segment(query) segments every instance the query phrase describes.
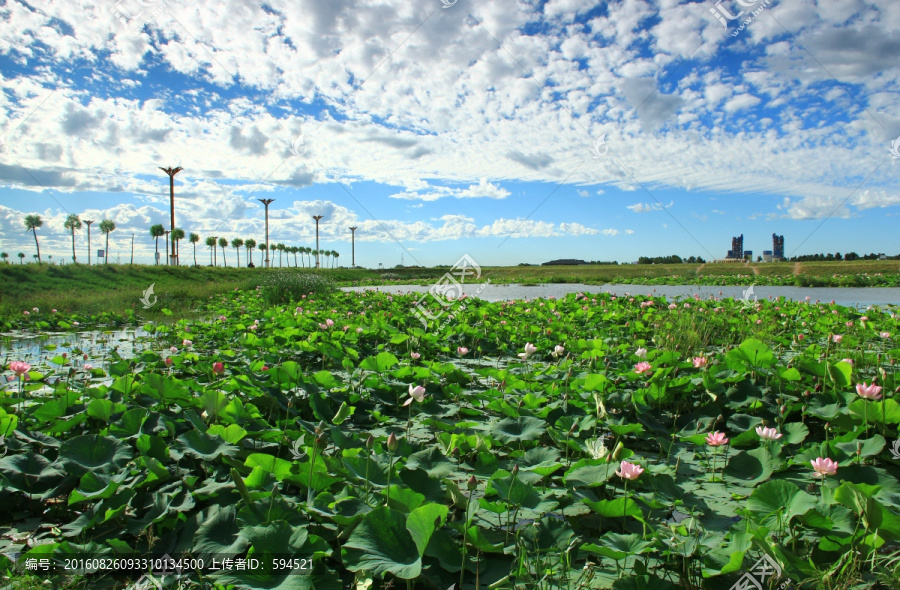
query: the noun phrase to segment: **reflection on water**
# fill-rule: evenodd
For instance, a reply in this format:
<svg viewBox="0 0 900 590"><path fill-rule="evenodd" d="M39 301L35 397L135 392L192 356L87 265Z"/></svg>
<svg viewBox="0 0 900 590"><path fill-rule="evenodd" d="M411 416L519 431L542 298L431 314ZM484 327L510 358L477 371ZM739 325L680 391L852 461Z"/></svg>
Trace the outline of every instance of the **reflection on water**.
<svg viewBox="0 0 900 590"><path fill-rule="evenodd" d="M106 368L106 363L117 354L123 358L132 358L149 347L148 335L141 327L107 331L84 331L69 333L49 333L37 334L21 332L9 334L0 340L0 362L4 365L13 360L25 361L35 365L61 355L66 354L70 363L75 366L82 366L84 362L90 363L95 367ZM89 358L84 361L84 354Z"/></svg>
<svg viewBox="0 0 900 590"><path fill-rule="evenodd" d="M552 297L561 298L570 293L609 293L617 295L645 295L664 296L668 298L685 298L697 295L704 299L711 297L743 299L746 288L741 286L729 287L680 285L676 286L660 286L608 284L604 285L566 284L545 284L533 286L526 286L519 284L488 284L469 283L462 286L466 295L478 297L488 301L494 301ZM811 302L834 302L840 305L859 308L887 305L900 305L900 288L854 288L767 286L754 286L750 299L773 299L780 297L796 301L803 301L808 297ZM403 292L426 293L430 287L415 285L396 285L387 287L348 287L343 290L356 291L375 290L392 293Z"/></svg>

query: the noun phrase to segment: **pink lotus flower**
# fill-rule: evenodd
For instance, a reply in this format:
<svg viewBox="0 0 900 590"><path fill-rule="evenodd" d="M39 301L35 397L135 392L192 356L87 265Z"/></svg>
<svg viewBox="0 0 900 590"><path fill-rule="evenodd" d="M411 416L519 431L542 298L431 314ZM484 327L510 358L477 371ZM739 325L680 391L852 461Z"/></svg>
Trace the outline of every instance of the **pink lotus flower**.
<svg viewBox="0 0 900 590"><path fill-rule="evenodd" d="M880 337L884 339L886 339L890 338L890 333L885 331L880 333Z"/></svg>
<svg viewBox="0 0 900 590"><path fill-rule="evenodd" d="M57 313L57 308L56 310L55 308L50 311L53 313Z"/></svg>
<svg viewBox="0 0 900 590"><path fill-rule="evenodd" d="M357 327L356 330L357 333L361 333L363 332L363 328L361 327Z"/></svg>
<svg viewBox="0 0 900 590"><path fill-rule="evenodd" d="M833 342L837 344L841 343L843 336L841 335L833 335L832 340L833 338Z"/></svg>
<svg viewBox="0 0 900 590"><path fill-rule="evenodd" d="M93 369L93 366L90 364L85 363L83 367L85 371L89 371Z"/></svg>
<svg viewBox="0 0 900 590"><path fill-rule="evenodd" d="M774 428L769 428L761 426L757 426L755 430L761 439L768 440L776 440L784 436Z"/></svg>
<svg viewBox="0 0 900 590"><path fill-rule="evenodd" d="M23 361L12 361L9 365L9 369L15 372L20 377L26 373L31 369L31 365Z"/></svg>
<svg viewBox="0 0 900 590"><path fill-rule="evenodd" d="M625 461L621 461L619 470L614 473L622 478L628 480L633 480L638 478L644 470L643 468L636 464Z"/></svg>
<svg viewBox="0 0 900 590"><path fill-rule="evenodd" d="M533 353L537 351L537 349L532 343L528 342L525 346L523 354L522 352L517 355L524 360L527 360Z"/></svg>
<svg viewBox="0 0 900 590"><path fill-rule="evenodd" d="M39 312L39 308L37 307L33 307L32 310L33 312L37 313Z"/></svg>
<svg viewBox="0 0 900 590"><path fill-rule="evenodd" d="M26 310L22 313L26 316L30 316L30 312Z"/></svg>
<svg viewBox="0 0 900 590"><path fill-rule="evenodd" d="M838 467L838 463L828 458L817 457L815 460L811 460L810 462L815 472L813 476L819 478L829 475L835 475Z"/></svg>
<svg viewBox="0 0 900 590"><path fill-rule="evenodd" d="M882 392L882 387L875 385L874 381L870 386L863 382L864 383L857 383L856 390L859 396L865 399L872 400L878 400L882 398L881 390Z"/></svg>
<svg viewBox="0 0 900 590"><path fill-rule="evenodd" d="M551 355L555 358L557 358L565 353L565 348L561 345L556 345L554 348L553 352L551 352Z"/></svg>
<svg viewBox="0 0 900 590"><path fill-rule="evenodd" d="M692 361L694 368L705 368L708 364L708 359L704 356L696 356L698 357L693 357Z"/></svg>
<svg viewBox="0 0 900 590"><path fill-rule="evenodd" d="M840 362L844 362L852 366L853 364L853 360L848 358L845 358Z"/></svg>
<svg viewBox="0 0 900 590"><path fill-rule="evenodd" d="M645 361L637 363L634 367L634 372L638 374L642 374L652 370L652 365L648 362Z"/></svg>
<svg viewBox="0 0 900 590"><path fill-rule="evenodd" d="M212 372L217 375L220 375L224 373L224 367L223 363L219 362L215 362L212 366Z"/></svg>
<svg viewBox="0 0 900 590"><path fill-rule="evenodd" d="M269 367L265 365L262 365L264 366L260 369L263 371L268 371L269 369Z"/></svg>
<svg viewBox="0 0 900 590"><path fill-rule="evenodd" d="M183 347L187 348L191 348L193 344L192 340L184 339L182 343Z"/></svg>
<svg viewBox="0 0 900 590"><path fill-rule="evenodd" d="M672 303L668 305L668 309L671 310L673 310L677 308L677 305L674 303Z"/></svg>
<svg viewBox="0 0 900 590"><path fill-rule="evenodd" d="M469 348L463 347L462 346L457 348L457 353L460 355L465 355L469 352L468 349Z"/></svg>
<svg viewBox="0 0 900 590"><path fill-rule="evenodd" d="M647 354L647 350L645 348L641 347L642 348L638 348L635 352L635 355L639 358L646 358Z"/></svg>
<svg viewBox="0 0 900 590"><path fill-rule="evenodd" d="M411 359L414 360L419 360L421 356L421 354L417 352L411 352L410 355Z"/></svg>
<svg viewBox="0 0 900 590"><path fill-rule="evenodd" d="M174 354L178 352L178 351L177 347L173 346L171 347L170 348L170 352Z"/></svg>
<svg viewBox="0 0 900 590"><path fill-rule="evenodd" d="M330 318L325 320L325 325L330 328L331 327L334 325L334 321Z"/></svg>
<svg viewBox="0 0 900 590"><path fill-rule="evenodd" d="M167 357L165 360L165 363L166 367L171 367L173 363L173 361L171 357Z"/></svg>
<svg viewBox="0 0 900 590"><path fill-rule="evenodd" d="M798 334L797 337L798 341L803 341L801 340L805 339L805 335L803 334Z"/></svg>
<svg viewBox="0 0 900 590"><path fill-rule="evenodd" d="M422 402L424 399L425 393L426 391L424 387L418 385L414 386L411 383L409 386L409 393L410 397L403 405L404 407L410 405L413 401Z"/></svg>
<svg viewBox="0 0 900 590"><path fill-rule="evenodd" d="M707 435L705 440L708 445L714 447L722 446L728 443L729 439L725 437L725 433L722 432L716 431Z"/></svg>

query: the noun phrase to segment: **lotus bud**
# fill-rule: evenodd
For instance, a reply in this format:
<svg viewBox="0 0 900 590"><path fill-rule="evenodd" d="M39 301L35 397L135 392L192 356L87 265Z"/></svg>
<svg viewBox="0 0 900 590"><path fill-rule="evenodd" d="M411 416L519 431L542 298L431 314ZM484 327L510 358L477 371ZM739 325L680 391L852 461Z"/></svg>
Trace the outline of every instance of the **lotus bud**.
<svg viewBox="0 0 900 590"><path fill-rule="evenodd" d="M471 491L472 490L474 490L477 486L477 480L474 475L472 475L467 482L467 489Z"/></svg>
<svg viewBox="0 0 900 590"><path fill-rule="evenodd" d="M517 475L519 471L519 467L517 463L513 468L512 471L512 475L515 476Z"/></svg>
<svg viewBox="0 0 900 590"><path fill-rule="evenodd" d="M394 433L391 433L387 440L387 447L390 452L396 451L399 445L398 440Z"/></svg>
<svg viewBox="0 0 900 590"><path fill-rule="evenodd" d="M784 414L785 412L786 414L786 407L785 405L781 405L780 408L780 413Z"/></svg>
<svg viewBox="0 0 900 590"><path fill-rule="evenodd" d="M375 440L373 436L374 435L369 434L368 438L366 440L365 445L367 449L371 449L373 447Z"/></svg>
<svg viewBox="0 0 900 590"><path fill-rule="evenodd" d="M821 382L820 382L815 385L814 390L818 393L822 391L822 386Z"/></svg>

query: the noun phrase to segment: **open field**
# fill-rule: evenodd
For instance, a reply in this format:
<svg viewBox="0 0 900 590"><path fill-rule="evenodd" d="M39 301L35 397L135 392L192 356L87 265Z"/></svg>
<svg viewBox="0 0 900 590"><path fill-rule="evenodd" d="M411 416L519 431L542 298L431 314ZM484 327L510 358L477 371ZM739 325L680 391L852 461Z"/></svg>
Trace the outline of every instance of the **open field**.
<svg viewBox="0 0 900 590"><path fill-rule="evenodd" d="M64 314L88 315L109 313L127 316L133 313L145 319L161 319L164 309L177 310L181 314L196 308L212 296L228 291L254 288L279 269L244 268L107 265L96 266L72 265L2 264L0 268L0 322L6 322L6 329L21 319L23 311L36 307L45 310L55 309ZM757 284L816 286L900 286L900 261L858 261L842 262L733 264L613 265L505 267L484 267L481 279L499 283L577 283L598 284L611 283L742 285ZM303 273L319 273L340 286L406 284L430 284L440 278L449 268L352 269L325 269L293 268L289 270ZM138 299L152 283L158 303L146 311Z"/></svg>

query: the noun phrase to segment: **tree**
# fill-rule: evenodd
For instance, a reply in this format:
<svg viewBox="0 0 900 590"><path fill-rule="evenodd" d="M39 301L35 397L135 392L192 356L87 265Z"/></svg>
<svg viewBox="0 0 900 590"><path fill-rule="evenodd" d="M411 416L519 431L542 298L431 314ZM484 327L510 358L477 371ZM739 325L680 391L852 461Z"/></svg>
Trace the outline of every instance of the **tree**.
<svg viewBox="0 0 900 590"><path fill-rule="evenodd" d="M8 264L9 253L3 252L1 253L0 254L0 258L2 258L4 262Z"/></svg>
<svg viewBox="0 0 900 590"><path fill-rule="evenodd" d="M175 247L176 254L175 261L180 264L180 248L179 241L185 238L185 233L183 229L179 228L175 228L171 233L171 238Z"/></svg>
<svg viewBox="0 0 900 590"><path fill-rule="evenodd" d="M333 251L333 255L335 263L335 266L337 266L337 262L339 258L340 255L339 254L337 251Z"/></svg>
<svg viewBox="0 0 900 590"><path fill-rule="evenodd" d="M217 239L214 235L206 238L205 244L210 248L211 256L210 260L211 262L211 266L216 266L215 257L216 248L217 244Z"/></svg>
<svg viewBox="0 0 900 590"><path fill-rule="evenodd" d="M106 234L105 241L105 254L104 263L108 265L109 255L109 251L108 247L109 235L110 232L116 230L116 224L112 220L108 219L103 219L100 224L99 227L101 231Z"/></svg>
<svg viewBox="0 0 900 590"><path fill-rule="evenodd" d="M20 259L20 264L23 264L24 262L25 254L21 252L17 254Z"/></svg>
<svg viewBox="0 0 900 590"><path fill-rule="evenodd" d="M24 222L27 229L33 232L35 243L36 243L37 257L39 264L41 261L40 252L38 240L36 234L36 229L43 225L43 221L40 215L36 214L26 215Z"/></svg>
<svg viewBox="0 0 900 590"><path fill-rule="evenodd" d="M234 238L231 242L231 246L236 249L237 263L237 267L240 267L240 260L239 255L240 249L244 243L243 239L239 238Z"/></svg>
<svg viewBox="0 0 900 590"><path fill-rule="evenodd" d="M282 255L286 246L282 243L278 243L275 247L279 254L279 267L283 266L282 265Z"/></svg>
<svg viewBox="0 0 900 590"><path fill-rule="evenodd" d="M156 243L155 250L156 254L155 258L155 262L158 266L159 262L158 249L158 242L159 238L165 235L165 231L162 224L155 224L150 227L150 233L151 237L155 238Z"/></svg>
<svg viewBox="0 0 900 590"><path fill-rule="evenodd" d="M227 257L225 249L228 245L228 240L225 237L219 238L218 245L222 248L223 252L223 259L224 267L228 268L227 267Z"/></svg>
<svg viewBox="0 0 900 590"><path fill-rule="evenodd" d="M252 251L256 246L256 241L251 238L246 240L245 240L244 244L247 251L248 266L252 265Z"/></svg>
<svg viewBox="0 0 900 590"><path fill-rule="evenodd" d="M264 255L266 252L267 248L265 243L260 243L259 245L260 254L261 256L260 261L260 265L261 267L264 263Z"/></svg>
<svg viewBox="0 0 900 590"><path fill-rule="evenodd" d="M75 247L75 231L81 229L82 223L78 215L74 214L69 214L64 223L64 227L71 231L72 243L72 253L73 263L77 262Z"/></svg>
<svg viewBox="0 0 900 590"><path fill-rule="evenodd" d="M200 241L200 236L195 233L190 233L189 237L189 241L193 246L193 250L194 266L197 266L196 253L196 244Z"/></svg>
<svg viewBox="0 0 900 590"><path fill-rule="evenodd" d="M289 248L289 252L294 255L295 267L299 266L298 265L297 260L297 256L296 256L298 249L296 246L290 246Z"/></svg>

